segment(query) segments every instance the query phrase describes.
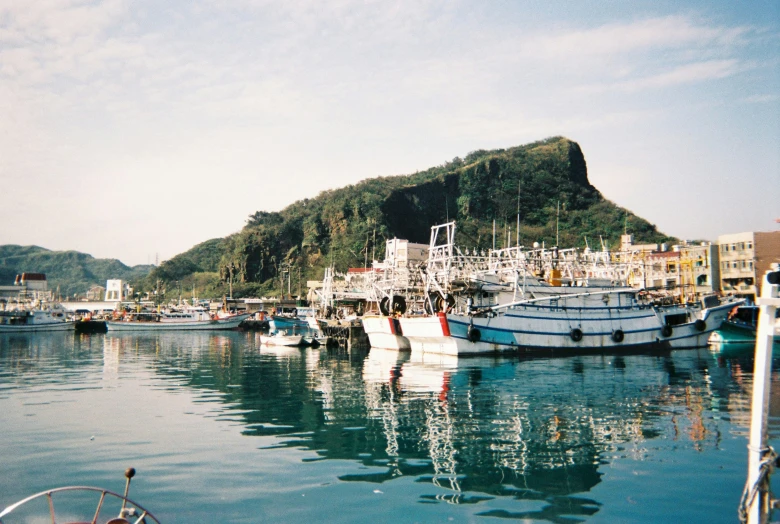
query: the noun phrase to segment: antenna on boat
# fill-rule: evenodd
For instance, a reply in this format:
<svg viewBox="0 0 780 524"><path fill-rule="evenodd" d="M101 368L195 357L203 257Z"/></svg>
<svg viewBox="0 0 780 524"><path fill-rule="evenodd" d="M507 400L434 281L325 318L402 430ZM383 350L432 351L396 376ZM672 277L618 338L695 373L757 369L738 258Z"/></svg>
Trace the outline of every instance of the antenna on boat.
<svg viewBox="0 0 780 524"><path fill-rule="evenodd" d="M519 244L520 226L520 196L521 188L520 181L518 181L518 185L517 206L517 216L516 239L516 246L519 247L520 243Z"/></svg>
<svg viewBox="0 0 780 524"><path fill-rule="evenodd" d="M559 223L560 205L560 201L557 202L556 221L556 246L560 245L559 244Z"/></svg>
<svg viewBox="0 0 780 524"><path fill-rule="evenodd" d="M493 250L495 250L496 246L496 221L494 217L493 222Z"/></svg>

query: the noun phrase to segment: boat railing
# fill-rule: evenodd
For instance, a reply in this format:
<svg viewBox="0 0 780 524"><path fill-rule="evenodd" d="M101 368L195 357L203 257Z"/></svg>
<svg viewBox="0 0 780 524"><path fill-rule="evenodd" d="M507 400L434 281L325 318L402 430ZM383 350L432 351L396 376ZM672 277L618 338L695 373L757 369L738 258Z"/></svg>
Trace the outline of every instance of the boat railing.
<svg viewBox="0 0 780 524"><path fill-rule="evenodd" d="M523 305L539 303L547 301L596 296L618 295L622 294L629 295L635 295L637 291L629 289L619 289L615 290L607 290L568 294L556 294L548 296L522 300L481 308L483 310L493 311L510 308Z"/></svg>
<svg viewBox="0 0 780 524"><path fill-rule="evenodd" d="M107 498L121 500L121 507L118 517L109 519L105 524L129 524L129 518L133 518L135 523L148 523L147 519L159 524L161 523L153 514L134 501L128 498L128 495L131 479L135 474L135 468L128 468L125 472L126 482L123 496L107 489L87 486L70 486L46 490L26 498L7 507L0 514L0 524L4 524L2 518L7 516L20 507L33 500L43 498L47 500L49 512L52 524L56 524L57 518L53 494L72 492L92 492L100 494L94 514L90 523L95 524L98 520Z"/></svg>

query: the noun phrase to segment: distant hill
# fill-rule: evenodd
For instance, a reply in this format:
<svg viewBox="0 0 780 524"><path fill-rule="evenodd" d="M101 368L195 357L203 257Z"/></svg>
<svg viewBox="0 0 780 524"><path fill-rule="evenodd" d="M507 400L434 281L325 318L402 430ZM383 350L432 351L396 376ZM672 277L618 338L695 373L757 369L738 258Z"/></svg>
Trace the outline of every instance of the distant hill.
<svg viewBox="0 0 780 524"><path fill-rule="evenodd" d="M305 280L321 279L324 268L333 265L339 272L383 257L385 240L393 237L427 243L432 225L456 219L458 226L456 243L465 247L492 248L494 220L498 231L497 245L502 248L508 235L514 243L518 210L521 224L520 239L525 246L537 242L564 247L584 247L586 237L597 246L600 238L615 247L625 227L634 235L636 242L666 242L674 239L659 232L654 225L609 201L589 182L585 158L578 143L560 136L526 145L491 151L480 150L415 174L370 179L342 188L323 192L315 198L297 201L280 212L259 211L251 215L242 231L223 239L213 239L167 261L151 271L147 280L150 289L156 281L174 282L185 289L195 288L200 296L219 296L227 291L226 280L233 274L235 296L282 293L284 276L289 275L293 292L305 291Z"/></svg>
<svg viewBox="0 0 780 524"><path fill-rule="evenodd" d="M150 265L141 265L130 267L115 259L96 259L90 255L74 251L53 251L36 246L2 245L0 249L0 285L12 285L17 274L26 273L46 273L49 289L56 292L58 286L62 297L71 297L75 294L84 294L94 285L105 286L108 279L120 279L128 281L141 281L147 276L154 266Z"/></svg>

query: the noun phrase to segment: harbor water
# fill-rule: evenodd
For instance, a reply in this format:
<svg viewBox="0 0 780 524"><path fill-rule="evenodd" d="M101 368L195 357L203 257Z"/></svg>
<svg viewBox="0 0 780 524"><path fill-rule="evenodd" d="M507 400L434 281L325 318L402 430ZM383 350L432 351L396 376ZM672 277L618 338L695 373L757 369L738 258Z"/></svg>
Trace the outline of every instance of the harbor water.
<svg viewBox="0 0 780 524"><path fill-rule="evenodd" d="M747 448L753 366L751 350L719 355L705 348L656 354L478 358L419 357L380 349L277 348L260 345L258 332L184 332L152 334L0 334L0 509L38 491L65 485L97 486L122 493L126 467L138 470L129 495L164 522L503 522L734 522L747 473ZM776 446L778 435L778 371L772 373L770 443ZM47 522L45 505L38 520L24 513L3 522ZM78 501L65 511L78 512L80 503L94 511L95 503ZM780 492L778 479L772 478L773 492Z"/></svg>

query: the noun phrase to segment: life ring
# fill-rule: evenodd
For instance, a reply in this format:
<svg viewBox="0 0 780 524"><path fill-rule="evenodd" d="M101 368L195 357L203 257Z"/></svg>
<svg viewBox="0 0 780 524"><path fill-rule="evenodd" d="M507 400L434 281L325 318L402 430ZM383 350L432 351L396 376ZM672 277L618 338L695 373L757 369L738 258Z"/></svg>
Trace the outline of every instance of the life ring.
<svg viewBox="0 0 780 524"><path fill-rule="evenodd" d="M614 342L619 343L623 341L624 339L624 332L620 329L616 329L618 330L613 331L611 337Z"/></svg>
<svg viewBox="0 0 780 524"><path fill-rule="evenodd" d="M673 329L671 325L666 324L662 326L661 330L661 334L665 337L669 337L673 334Z"/></svg>
<svg viewBox="0 0 780 524"><path fill-rule="evenodd" d="M469 327L467 334L468 340L474 343L478 342L481 338L481 333L479 329L473 327Z"/></svg>
<svg viewBox="0 0 780 524"><path fill-rule="evenodd" d="M583 333L581 329L577 328L573 328L570 332L570 336L573 341L577 342L581 341L583 337Z"/></svg>
<svg viewBox="0 0 780 524"><path fill-rule="evenodd" d="M697 319L694 323L694 326L697 331L704 331L706 328L706 321L705 321L701 319Z"/></svg>

